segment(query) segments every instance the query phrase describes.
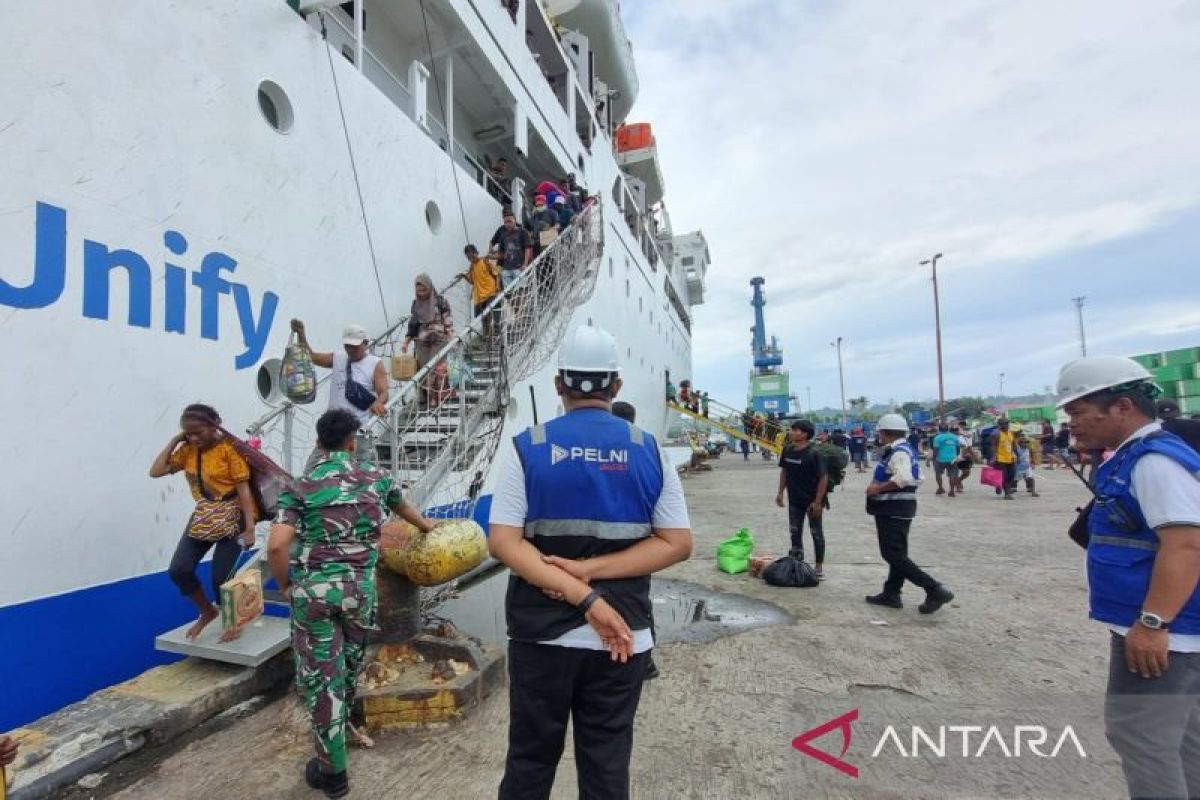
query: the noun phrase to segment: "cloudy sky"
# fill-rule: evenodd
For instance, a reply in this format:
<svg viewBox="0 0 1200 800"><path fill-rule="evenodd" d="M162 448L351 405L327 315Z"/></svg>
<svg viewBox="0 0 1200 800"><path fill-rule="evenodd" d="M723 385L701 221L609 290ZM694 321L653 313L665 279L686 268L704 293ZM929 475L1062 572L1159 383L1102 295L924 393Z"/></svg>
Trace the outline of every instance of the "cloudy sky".
<svg viewBox="0 0 1200 800"><path fill-rule="evenodd" d="M839 405L833 338L843 336L847 396L865 395L873 402L937 397L930 273L917 263L938 251L947 396L996 393L1002 371L1007 395L1037 392L1054 383L1059 365L1080 353L1072 296L1083 295L1089 352L1131 354L1200 344L1200 2L1157 0L942 0L938 2L867 0L628 0L621 5L642 81L631 121L652 121L667 184L667 203L677 233L702 227L712 248L706 304L695 309L694 352L697 385L735 403L744 397L749 366L750 277L766 278L768 331L779 338L801 404L809 385L816 407Z"/></svg>

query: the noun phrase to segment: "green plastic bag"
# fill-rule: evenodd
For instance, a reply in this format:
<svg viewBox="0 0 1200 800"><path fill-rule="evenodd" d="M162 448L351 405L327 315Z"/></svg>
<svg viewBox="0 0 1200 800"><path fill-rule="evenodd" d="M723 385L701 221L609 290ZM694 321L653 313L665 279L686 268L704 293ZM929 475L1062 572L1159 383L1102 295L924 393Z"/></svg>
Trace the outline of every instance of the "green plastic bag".
<svg viewBox="0 0 1200 800"><path fill-rule="evenodd" d="M749 528L740 528L734 536L719 543L717 547L717 562L720 570L729 574L737 574L747 571L749 567L749 560L754 547L754 541Z"/></svg>

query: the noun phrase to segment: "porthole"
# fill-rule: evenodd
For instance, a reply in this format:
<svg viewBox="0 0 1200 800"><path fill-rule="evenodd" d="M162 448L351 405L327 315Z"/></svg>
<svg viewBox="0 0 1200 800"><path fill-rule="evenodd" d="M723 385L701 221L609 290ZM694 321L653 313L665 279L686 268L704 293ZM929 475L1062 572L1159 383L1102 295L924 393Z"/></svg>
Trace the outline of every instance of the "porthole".
<svg viewBox="0 0 1200 800"><path fill-rule="evenodd" d="M440 231L442 220L440 209L434 201L431 200L426 203L425 210L425 218L428 226L432 233L436 234Z"/></svg>
<svg viewBox="0 0 1200 800"><path fill-rule="evenodd" d="M272 81L264 80L258 86L257 97L260 110L267 123L277 132L283 134L289 133L294 123L294 112L289 98L282 88Z"/></svg>

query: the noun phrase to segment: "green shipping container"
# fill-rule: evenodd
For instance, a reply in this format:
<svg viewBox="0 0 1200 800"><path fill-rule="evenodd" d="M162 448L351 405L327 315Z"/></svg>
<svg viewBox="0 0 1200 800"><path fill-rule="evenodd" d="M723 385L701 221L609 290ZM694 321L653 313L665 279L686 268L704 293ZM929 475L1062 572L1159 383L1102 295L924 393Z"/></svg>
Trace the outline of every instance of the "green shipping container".
<svg viewBox="0 0 1200 800"><path fill-rule="evenodd" d="M1166 382L1173 382L1194 378L1194 372L1191 365L1183 366L1171 366L1159 367L1153 371L1154 378L1160 385Z"/></svg>
<svg viewBox="0 0 1200 800"><path fill-rule="evenodd" d="M1163 354L1166 365L1170 366L1185 365L1193 365L1200 361L1200 348L1193 347L1170 351Z"/></svg>
<svg viewBox="0 0 1200 800"><path fill-rule="evenodd" d="M1193 396L1178 397L1176 401L1179 406L1182 413L1187 415L1200 413L1200 394Z"/></svg>

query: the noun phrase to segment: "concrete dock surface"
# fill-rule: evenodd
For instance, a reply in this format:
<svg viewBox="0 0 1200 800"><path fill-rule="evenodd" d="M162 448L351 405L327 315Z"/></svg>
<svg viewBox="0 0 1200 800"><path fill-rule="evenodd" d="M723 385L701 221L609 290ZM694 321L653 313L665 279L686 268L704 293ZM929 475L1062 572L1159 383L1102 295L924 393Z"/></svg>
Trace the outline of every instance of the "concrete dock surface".
<svg viewBox="0 0 1200 800"><path fill-rule="evenodd" d="M716 570L715 545L741 527L752 528L759 553L782 554L787 550L786 512L773 504L779 467L758 458L726 453L710 471L683 478L696 539L693 557L663 575L780 605L795 621L698 644L665 644L654 651L663 676L645 685L638 716L632 770L633 798L1115 798L1125 796L1118 761L1104 739L1102 717L1109 633L1087 619L1082 551L1064 535L1087 491L1065 470L1039 472L1039 499L1021 492L1012 502L997 497L973 475L965 496L936 497L931 473L920 493L920 507L909 544L914 560L957 593L953 603L930 617L916 612L924 593L909 585L902 611L866 605L863 595L878 592L887 569L879 558L872 520L862 510L867 476L849 472L826 514L826 581L817 589L774 588L746 574L730 576ZM91 793L133 800L171 798L303 798L320 796L305 786L301 770L312 750L289 696L150 764L141 772ZM442 799L494 797L504 768L508 695L501 690L464 721L440 728L379 736L375 749L350 751L351 797ZM571 741L569 737L552 797L577 797ZM829 730L807 742L823 759L794 748L792 740L824 724Z"/></svg>

